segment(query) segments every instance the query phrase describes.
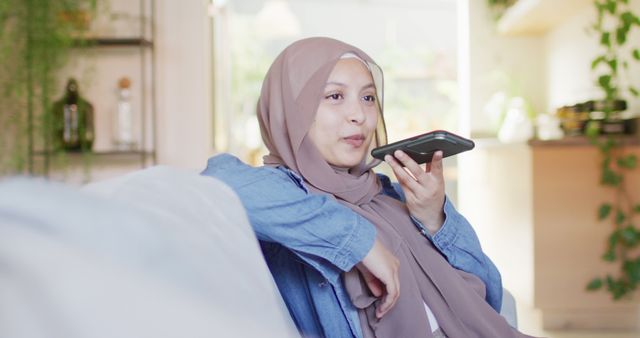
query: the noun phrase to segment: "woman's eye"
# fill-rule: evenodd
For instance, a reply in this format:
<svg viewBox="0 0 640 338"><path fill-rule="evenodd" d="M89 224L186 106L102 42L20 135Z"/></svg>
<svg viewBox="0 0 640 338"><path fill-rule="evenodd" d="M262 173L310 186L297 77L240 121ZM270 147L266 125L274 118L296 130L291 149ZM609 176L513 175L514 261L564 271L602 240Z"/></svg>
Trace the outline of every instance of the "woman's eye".
<svg viewBox="0 0 640 338"><path fill-rule="evenodd" d="M342 94L336 93L332 94L330 94L325 97L327 99L338 100L342 98Z"/></svg>
<svg viewBox="0 0 640 338"><path fill-rule="evenodd" d="M367 95L363 97L364 100L370 102L375 102L375 96L373 95Z"/></svg>

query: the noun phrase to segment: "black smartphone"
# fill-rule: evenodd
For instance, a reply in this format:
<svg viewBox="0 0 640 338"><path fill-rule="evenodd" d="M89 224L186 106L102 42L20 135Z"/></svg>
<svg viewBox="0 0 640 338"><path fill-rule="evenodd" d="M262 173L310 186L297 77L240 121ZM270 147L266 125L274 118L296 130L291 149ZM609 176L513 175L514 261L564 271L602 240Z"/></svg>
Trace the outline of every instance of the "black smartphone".
<svg viewBox="0 0 640 338"><path fill-rule="evenodd" d="M466 151L473 149L475 145L473 141L444 130L437 130L379 147L372 150L371 155L375 158L383 160L387 154L393 155L396 150L401 150L419 164L430 162L435 152L439 150L443 151L443 157L448 157Z"/></svg>

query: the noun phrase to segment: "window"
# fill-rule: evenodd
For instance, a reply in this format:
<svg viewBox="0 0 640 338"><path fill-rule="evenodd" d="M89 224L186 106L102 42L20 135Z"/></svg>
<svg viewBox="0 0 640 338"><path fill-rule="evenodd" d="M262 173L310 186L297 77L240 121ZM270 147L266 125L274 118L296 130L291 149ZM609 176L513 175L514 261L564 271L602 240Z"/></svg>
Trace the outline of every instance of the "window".
<svg viewBox="0 0 640 338"><path fill-rule="evenodd" d="M453 0L261 0L227 1L213 0L215 73L216 149L233 153L249 163L259 165L264 153L255 111L262 80L270 64L280 51L296 39L312 36L329 36L357 46L367 52L382 68L385 74L385 99L384 106L389 142L437 129L458 130L457 31L457 2ZM455 175L455 158L445 160L447 178L447 189L449 196L455 199L456 192ZM386 165L381 165L379 170L390 173Z"/></svg>

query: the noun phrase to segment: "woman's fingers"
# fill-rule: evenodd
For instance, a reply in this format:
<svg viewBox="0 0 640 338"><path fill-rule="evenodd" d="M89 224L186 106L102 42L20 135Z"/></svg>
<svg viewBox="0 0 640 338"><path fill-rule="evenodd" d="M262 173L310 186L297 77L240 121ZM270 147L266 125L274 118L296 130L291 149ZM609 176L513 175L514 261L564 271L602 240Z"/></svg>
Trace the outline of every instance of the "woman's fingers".
<svg viewBox="0 0 640 338"><path fill-rule="evenodd" d="M442 176L443 172L443 151L436 151L433 156L431 162L426 164L425 170L422 169L418 163L413 160L410 156L398 149L391 158L397 162L399 161L404 167L408 169L411 174L416 180L420 181L424 177L424 173L431 173L437 176ZM386 156L384 160L387 160Z"/></svg>
<svg viewBox="0 0 640 338"><path fill-rule="evenodd" d="M383 295L384 289L384 284L369 271L370 270L365 269L361 269L360 271L369 289L373 295L377 297L381 297Z"/></svg>
<svg viewBox="0 0 640 338"><path fill-rule="evenodd" d="M424 174L423 170L418 163L417 163L409 156L401 150L396 150L394 153L394 157L398 159L404 166L404 167L408 169L415 178L419 180L420 176Z"/></svg>
<svg viewBox="0 0 640 338"><path fill-rule="evenodd" d="M395 283L388 285L387 290L387 295L383 299L382 303L376 310L376 317L381 318L394 306L398 299L400 294L400 286L399 275L397 272L394 276Z"/></svg>
<svg viewBox="0 0 640 338"><path fill-rule="evenodd" d="M432 161L428 164L428 168L427 172L429 172L436 176L442 176L443 174L443 152L441 151L437 151L433 156Z"/></svg>
<svg viewBox="0 0 640 338"><path fill-rule="evenodd" d="M416 191L421 188L420 184L418 182L415 177L408 173L404 168L394 157L390 155L385 155L385 161L390 165L400 184L405 187L412 191Z"/></svg>

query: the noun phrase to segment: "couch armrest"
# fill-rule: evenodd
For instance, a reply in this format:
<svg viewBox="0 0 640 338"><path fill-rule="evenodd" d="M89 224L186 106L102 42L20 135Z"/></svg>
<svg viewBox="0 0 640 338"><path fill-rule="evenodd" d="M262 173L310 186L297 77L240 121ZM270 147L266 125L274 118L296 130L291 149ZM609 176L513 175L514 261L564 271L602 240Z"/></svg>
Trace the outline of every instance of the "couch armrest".
<svg viewBox="0 0 640 338"><path fill-rule="evenodd" d="M503 289L503 297L501 311L500 313L507 321L513 328L517 328L517 313L515 299L511 293L507 289Z"/></svg>

